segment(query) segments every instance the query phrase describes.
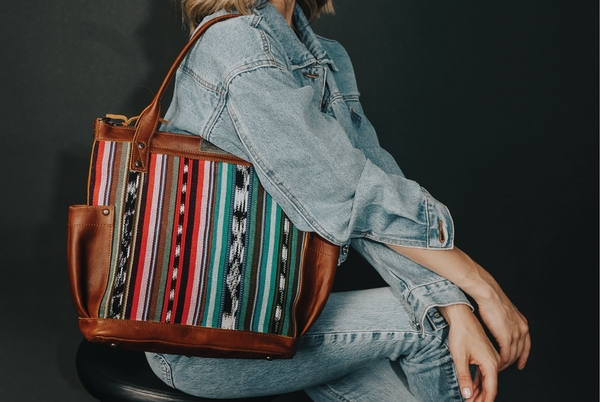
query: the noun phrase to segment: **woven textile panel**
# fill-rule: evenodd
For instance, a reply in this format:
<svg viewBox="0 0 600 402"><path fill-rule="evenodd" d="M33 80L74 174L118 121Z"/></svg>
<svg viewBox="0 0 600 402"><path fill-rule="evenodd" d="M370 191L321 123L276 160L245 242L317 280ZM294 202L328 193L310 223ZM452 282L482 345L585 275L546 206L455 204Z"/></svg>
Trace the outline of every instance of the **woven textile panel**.
<svg viewBox="0 0 600 402"><path fill-rule="evenodd" d="M148 173L129 171L130 142L98 141L94 144L89 184L89 206L115 205L115 222L108 285L100 306L99 317L194 325L215 328L236 329L290 336L294 335L293 313L299 290L299 271L304 234L296 229L280 208L262 188L253 167L157 154L151 154Z"/></svg>

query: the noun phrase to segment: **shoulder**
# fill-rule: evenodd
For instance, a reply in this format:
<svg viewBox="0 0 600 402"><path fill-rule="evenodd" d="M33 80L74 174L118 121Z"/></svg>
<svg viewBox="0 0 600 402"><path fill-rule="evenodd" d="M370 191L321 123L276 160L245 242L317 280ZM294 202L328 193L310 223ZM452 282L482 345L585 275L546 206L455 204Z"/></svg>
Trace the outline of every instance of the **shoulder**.
<svg viewBox="0 0 600 402"><path fill-rule="evenodd" d="M279 55L274 50L270 39L258 26L258 16L251 14L218 22L208 28L182 64L182 71L204 77L211 82L218 81L224 84L234 76L241 73L255 68L273 66L271 67L281 66L282 62Z"/></svg>

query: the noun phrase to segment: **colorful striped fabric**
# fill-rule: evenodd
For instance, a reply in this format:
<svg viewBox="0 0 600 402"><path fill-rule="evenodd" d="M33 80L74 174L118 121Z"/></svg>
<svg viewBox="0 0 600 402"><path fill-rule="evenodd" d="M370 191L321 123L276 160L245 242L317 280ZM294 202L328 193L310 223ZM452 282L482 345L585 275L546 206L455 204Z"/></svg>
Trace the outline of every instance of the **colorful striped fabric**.
<svg viewBox="0 0 600 402"><path fill-rule="evenodd" d="M260 184L253 167L151 153L148 174L128 170L131 142L97 140L94 145L89 183L89 205L115 205L115 222L108 285L100 306L99 317L194 325L213 328L234 329L291 336L295 333L293 311L298 297L304 233L297 230Z"/></svg>

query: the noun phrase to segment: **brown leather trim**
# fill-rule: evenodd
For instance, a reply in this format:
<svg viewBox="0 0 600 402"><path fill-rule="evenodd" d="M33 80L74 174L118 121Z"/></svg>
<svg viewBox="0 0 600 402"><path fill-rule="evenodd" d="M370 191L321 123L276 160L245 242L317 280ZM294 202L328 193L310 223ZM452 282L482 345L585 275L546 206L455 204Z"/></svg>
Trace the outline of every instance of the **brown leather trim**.
<svg viewBox="0 0 600 402"><path fill-rule="evenodd" d="M255 332L207 328L196 326L139 321L108 319L84 319L79 320L79 326L86 339L94 342L118 345L128 349L149 351L153 352L217 358L254 358L258 359L273 358L284 359L293 357L298 343L298 339L276 335Z"/></svg>
<svg viewBox="0 0 600 402"><path fill-rule="evenodd" d="M77 205L70 207L68 229L68 266L72 298L79 317L97 317L100 304L107 284L110 265L110 257L112 249L113 226L114 206L93 206Z"/></svg>
<svg viewBox="0 0 600 402"><path fill-rule="evenodd" d="M319 316L324 308L331 291L337 267L340 247L331 243L315 233L306 233L303 260L300 295L295 306L296 328L296 337L302 337Z"/></svg>
<svg viewBox="0 0 600 402"><path fill-rule="evenodd" d="M200 137L196 136L163 132L157 131L153 137L150 146L150 153L163 154L174 156L203 160L215 161L235 164L247 166L252 166L252 164L233 155L201 151L201 144L204 140ZM95 123L95 139L99 140L119 142L133 142L135 131L135 127L116 126L106 123L99 118Z"/></svg>

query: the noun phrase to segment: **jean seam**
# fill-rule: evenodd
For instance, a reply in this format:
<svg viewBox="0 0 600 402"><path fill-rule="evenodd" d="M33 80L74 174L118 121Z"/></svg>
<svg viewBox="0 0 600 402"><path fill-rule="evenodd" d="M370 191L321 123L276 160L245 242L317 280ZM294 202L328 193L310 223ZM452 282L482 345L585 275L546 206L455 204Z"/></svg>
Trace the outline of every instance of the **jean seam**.
<svg viewBox="0 0 600 402"><path fill-rule="evenodd" d="M159 359L160 361L162 374L164 382L168 385L173 388L175 388L173 381L173 379L170 365L168 363L164 357L158 354L155 354L155 358Z"/></svg>
<svg viewBox="0 0 600 402"><path fill-rule="evenodd" d="M335 392L331 387L326 384L324 384L319 387L325 392L325 393L339 401L344 402L352 402L341 395Z"/></svg>

